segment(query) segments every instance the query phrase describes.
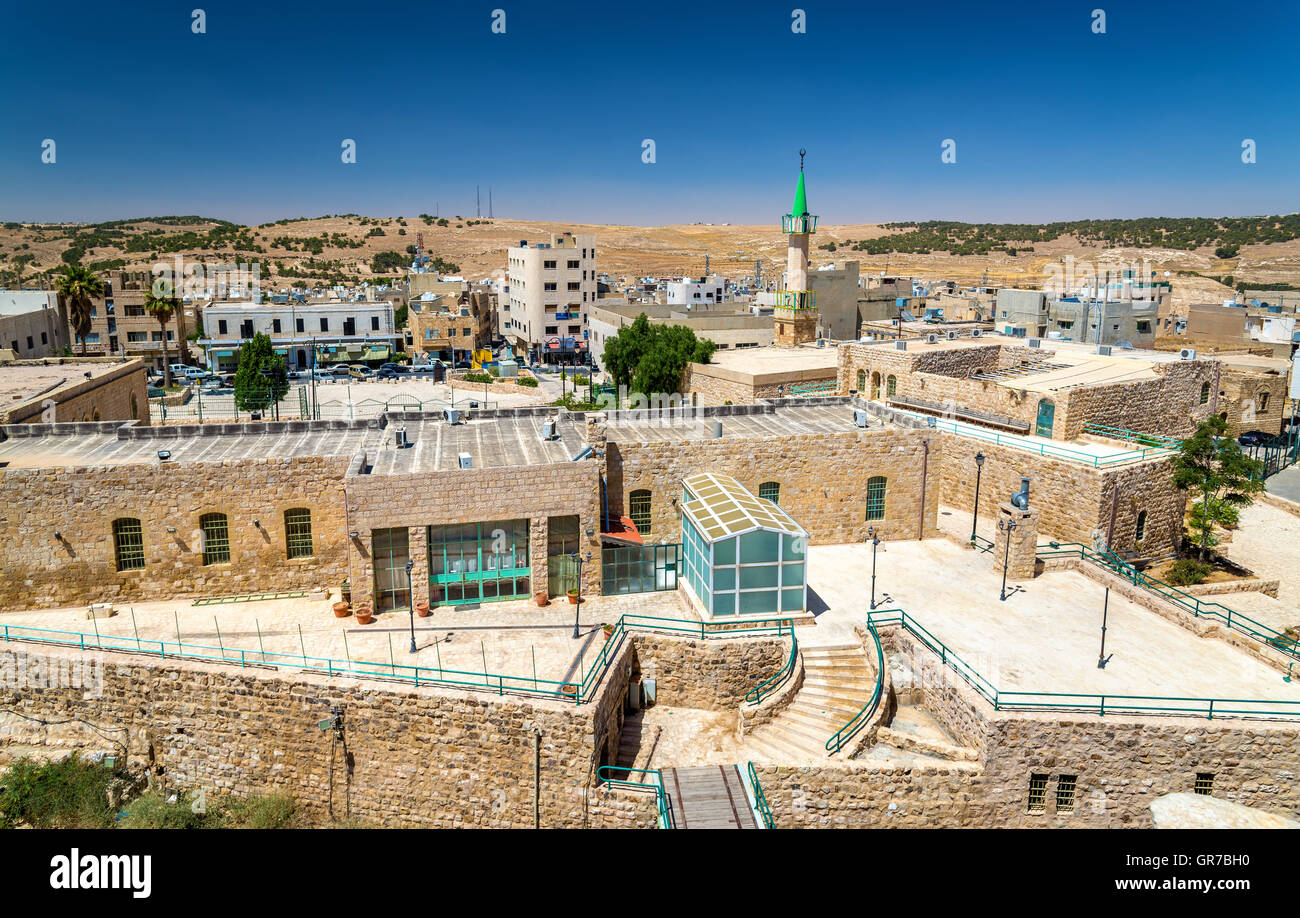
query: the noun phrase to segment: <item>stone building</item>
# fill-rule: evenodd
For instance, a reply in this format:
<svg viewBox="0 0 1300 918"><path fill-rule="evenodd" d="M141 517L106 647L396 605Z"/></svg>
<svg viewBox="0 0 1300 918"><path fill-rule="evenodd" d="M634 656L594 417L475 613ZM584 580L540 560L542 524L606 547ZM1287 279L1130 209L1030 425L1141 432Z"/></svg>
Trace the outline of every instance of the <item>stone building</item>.
<svg viewBox="0 0 1300 918"><path fill-rule="evenodd" d="M117 358L52 358L9 362L0 365L0 424L55 424L107 421L137 421L146 427L149 423L149 416L145 367L140 360L124 360Z"/></svg>
<svg viewBox="0 0 1300 918"><path fill-rule="evenodd" d="M438 298L430 294L411 300L407 319L406 332L408 351L453 362L468 358L470 352L490 347L493 336L493 318L495 310L495 295L484 291L466 292L453 296L445 295Z"/></svg>

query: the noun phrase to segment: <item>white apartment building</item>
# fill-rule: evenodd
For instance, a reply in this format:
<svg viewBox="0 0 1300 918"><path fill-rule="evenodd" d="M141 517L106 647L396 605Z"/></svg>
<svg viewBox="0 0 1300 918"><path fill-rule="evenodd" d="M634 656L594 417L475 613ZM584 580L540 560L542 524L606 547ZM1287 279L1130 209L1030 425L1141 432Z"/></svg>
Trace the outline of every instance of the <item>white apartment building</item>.
<svg viewBox="0 0 1300 918"><path fill-rule="evenodd" d="M518 247L508 248L508 272L509 298L501 303L501 323L503 335L514 356L532 362L542 359L584 360L587 352L587 310L597 296L596 239L594 234L551 234L550 242L531 245L524 239Z"/></svg>
<svg viewBox="0 0 1300 918"><path fill-rule="evenodd" d="M711 305L723 302L727 286L725 279L715 274L707 277L673 280L666 282L666 305L690 308L694 306Z"/></svg>
<svg viewBox="0 0 1300 918"><path fill-rule="evenodd" d="M215 371L233 370L237 366L239 345L259 332L268 335L275 350L283 355L289 368L311 368L315 348L315 366L341 362L371 362L389 359L401 337L394 329L394 307L389 301L271 304L244 302L217 302L201 309L201 316L205 337L199 342L206 348L209 367Z"/></svg>

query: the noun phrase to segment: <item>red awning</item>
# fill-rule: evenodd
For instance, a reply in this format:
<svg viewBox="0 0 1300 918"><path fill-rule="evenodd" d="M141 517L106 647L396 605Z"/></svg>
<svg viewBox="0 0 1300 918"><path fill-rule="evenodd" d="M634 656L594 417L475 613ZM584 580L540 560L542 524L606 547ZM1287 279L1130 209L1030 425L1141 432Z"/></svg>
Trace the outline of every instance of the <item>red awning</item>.
<svg viewBox="0 0 1300 918"><path fill-rule="evenodd" d="M617 519L609 521L609 528L601 531L602 538L608 538L613 541L624 542L641 546L644 542L635 525L629 517L624 516Z"/></svg>

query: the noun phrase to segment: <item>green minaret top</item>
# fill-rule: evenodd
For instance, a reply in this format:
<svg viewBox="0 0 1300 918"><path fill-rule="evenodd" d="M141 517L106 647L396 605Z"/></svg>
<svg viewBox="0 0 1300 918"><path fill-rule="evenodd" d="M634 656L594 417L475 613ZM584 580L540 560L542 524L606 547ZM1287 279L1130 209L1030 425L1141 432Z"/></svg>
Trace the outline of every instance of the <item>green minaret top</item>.
<svg viewBox="0 0 1300 918"><path fill-rule="evenodd" d="M809 213L807 205L803 161L807 150L800 149L800 169L794 202L790 214L783 216L782 221L782 227L785 234L795 234L806 235L816 231L817 217Z"/></svg>

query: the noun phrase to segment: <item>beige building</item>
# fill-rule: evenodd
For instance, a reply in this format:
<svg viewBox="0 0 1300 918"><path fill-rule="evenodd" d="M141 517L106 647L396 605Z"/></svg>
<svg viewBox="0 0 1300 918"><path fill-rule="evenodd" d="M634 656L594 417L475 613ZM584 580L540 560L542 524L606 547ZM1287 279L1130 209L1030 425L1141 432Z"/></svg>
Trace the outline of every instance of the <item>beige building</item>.
<svg viewBox="0 0 1300 918"><path fill-rule="evenodd" d="M527 239L508 249L509 301L501 305L503 334L514 357L531 361L546 360L583 362L588 349L588 311L597 299L596 237L591 234L566 234L552 234L549 242L529 245Z"/></svg>
<svg viewBox="0 0 1300 918"><path fill-rule="evenodd" d="M452 362L470 359L468 352L489 347L493 336L492 322L495 311L495 294L478 291L437 297L427 294L410 302L406 328L407 351Z"/></svg>
<svg viewBox="0 0 1300 918"><path fill-rule="evenodd" d="M144 362L136 359L74 357L0 362L0 424L8 425L122 421L134 421L146 426L150 423Z"/></svg>
<svg viewBox="0 0 1300 918"><path fill-rule="evenodd" d="M57 292L51 291L19 290L0 290L0 348L8 348L17 359L30 359L59 356L70 346L67 318L58 301Z"/></svg>

